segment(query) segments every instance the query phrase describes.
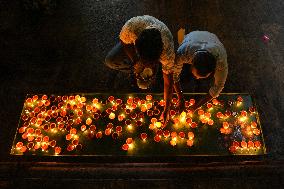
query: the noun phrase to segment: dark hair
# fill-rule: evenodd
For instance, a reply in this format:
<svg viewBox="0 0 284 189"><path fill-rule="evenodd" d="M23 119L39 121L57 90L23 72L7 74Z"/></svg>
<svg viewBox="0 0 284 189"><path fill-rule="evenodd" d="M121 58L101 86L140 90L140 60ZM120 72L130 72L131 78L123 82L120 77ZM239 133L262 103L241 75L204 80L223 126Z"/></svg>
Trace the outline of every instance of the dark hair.
<svg viewBox="0 0 284 189"><path fill-rule="evenodd" d="M203 76L203 77L210 73L214 71L216 66L216 60L214 56L212 54L205 50L201 50L203 51L197 51L194 56L192 62L193 66L197 69L197 73L201 76Z"/></svg>
<svg viewBox="0 0 284 189"><path fill-rule="evenodd" d="M163 44L160 31L154 28L150 28L152 29L146 29L142 31L135 43L135 45L140 56L140 58L141 58L148 61L153 61L158 60L162 52L163 48Z"/></svg>

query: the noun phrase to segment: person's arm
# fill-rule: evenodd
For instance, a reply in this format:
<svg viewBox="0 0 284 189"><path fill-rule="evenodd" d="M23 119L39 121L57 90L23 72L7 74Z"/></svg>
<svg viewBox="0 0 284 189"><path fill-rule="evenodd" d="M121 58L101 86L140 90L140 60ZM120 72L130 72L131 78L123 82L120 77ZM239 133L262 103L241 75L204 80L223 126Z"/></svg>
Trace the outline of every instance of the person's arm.
<svg viewBox="0 0 284 189"><path fill-rule="evenodd" d="M171 104L173 89L173 74L171 73L169 74L163 73L164 83L164 98L165 102L164 111L161 116L161 119L164 125L166 125L169 120L169 113Z"/></svg>
<svg viewBox="0 0 284 189"><path fill-rule="evenodd" d="M206 96L202 98L190 108L194 111L196 110L205 104L213 99L213 97L209 94L206 95Z"/></svg>
<svg viewBox="0 0 284 189"><path fill-rule="evenodd" d="M122 42L124 41L120 41L123 46L124 51L134 64L136 63L139 58L138 54L136 52L134 44L126 44Z"/></svg>
<svg viewBox="0 0 284 189"><path fill-rule="evenodd" d="M179 81L177 82L175 82L174 85L174 89L178 97L178 102L177 107L180 112L184 110L185 108L185 102L181 86Z"/></svg>

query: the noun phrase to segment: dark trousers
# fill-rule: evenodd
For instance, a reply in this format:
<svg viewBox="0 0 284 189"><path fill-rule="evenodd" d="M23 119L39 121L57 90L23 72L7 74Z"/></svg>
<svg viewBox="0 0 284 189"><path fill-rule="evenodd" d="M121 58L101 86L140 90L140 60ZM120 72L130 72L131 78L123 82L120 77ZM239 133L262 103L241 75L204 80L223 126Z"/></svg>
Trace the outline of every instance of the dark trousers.
<svg viewBox="0 0 284 189"><path fill-rule="evenodd" d="M116 70L126 73L132 73L133 65L133 63L125 52L121 43L122 42L119 42L110 50L105 59L105 65L110 68Z"/></svg>

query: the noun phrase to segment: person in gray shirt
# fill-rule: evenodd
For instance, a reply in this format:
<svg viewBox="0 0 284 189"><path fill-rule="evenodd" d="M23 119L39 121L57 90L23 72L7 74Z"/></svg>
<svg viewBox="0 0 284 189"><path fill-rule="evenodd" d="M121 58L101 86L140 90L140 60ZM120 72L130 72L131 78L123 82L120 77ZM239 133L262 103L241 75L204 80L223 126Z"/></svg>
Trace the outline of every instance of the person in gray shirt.
<svg viewBox="0 0 284 189"><path fill-rule="evenodd" d="M179 109L184 109L184 99L180 83L180 74L182 70L183 64L191 64L191 71L195 79L201 79L206 78L213 74L214 74L214 83L209 90L208 94L203 98L196 102L192 107L194 111L214 98L218 97L224 87L227 77L228 72L227 55L225 48L216 35L207 31L193 31L186 35L184 39L178 49L176 55L176 65L174 69L174 88L177 94L179 99L179 103L178 105Z"/></svg>

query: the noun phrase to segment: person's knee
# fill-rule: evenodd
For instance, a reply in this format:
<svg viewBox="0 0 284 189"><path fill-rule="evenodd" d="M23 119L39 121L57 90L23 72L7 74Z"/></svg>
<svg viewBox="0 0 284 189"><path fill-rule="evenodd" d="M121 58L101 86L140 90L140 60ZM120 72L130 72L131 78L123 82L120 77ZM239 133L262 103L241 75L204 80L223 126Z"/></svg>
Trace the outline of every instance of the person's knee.
<svg viewBox="0 0 284 189"><path fill-rule="evenodd" d="M114 61L113 57L108 54L105 59L105 63L104 61L105 66L110 67L108 68L114 69L114 65L115 67L114 62Z"/></svg>

